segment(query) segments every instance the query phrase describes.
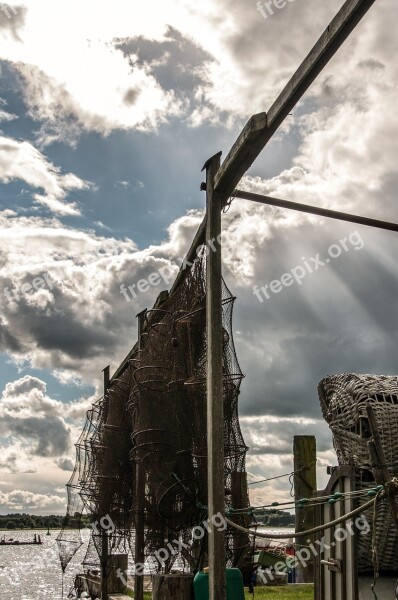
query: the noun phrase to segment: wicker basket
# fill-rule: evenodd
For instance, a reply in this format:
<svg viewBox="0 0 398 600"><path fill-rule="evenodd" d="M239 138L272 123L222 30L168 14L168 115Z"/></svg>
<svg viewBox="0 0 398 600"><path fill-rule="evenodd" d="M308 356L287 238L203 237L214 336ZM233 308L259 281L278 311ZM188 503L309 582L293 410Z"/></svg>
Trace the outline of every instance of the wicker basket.
<svg viewBox="0 0 398 600"><path fill-rule="evenodd" d="M398 475L398 376L381 376L361 374L341 374L327 377L320 382L318 389L323 415L332 430L334 446L337 454L339 465L351 465L355 467L356 477L355 485L357 489L366 489L374 484L369 455L367 447L367 441L371 435L366 411L366 407L370 402L373 408L389 471L390 479ZM377 504L376 529L376 544L379 567L381 571L398 570L398 537L387 499ZM358 536L358 570L362 573L373 569L372 554L372 532ZM372 528L373 508L364 513Z"/></svg>

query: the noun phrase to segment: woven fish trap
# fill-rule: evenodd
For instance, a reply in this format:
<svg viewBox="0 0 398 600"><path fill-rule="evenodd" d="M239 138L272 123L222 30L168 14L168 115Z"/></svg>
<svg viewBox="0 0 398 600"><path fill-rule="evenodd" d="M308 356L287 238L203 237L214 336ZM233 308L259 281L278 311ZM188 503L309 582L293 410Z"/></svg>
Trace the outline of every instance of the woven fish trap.
<svg viewBox="0 0 398 600"><path fill-rule="evenodd" d="M364 490L375 485L367 443L371 435L366 409L369 404L373 407L377 426L385 456L390 479L398 476L398 377L394 376L359 374L340 374L327 377L320 382L318 389L322 412L333 434L333 442L337 455L339 465L350 465L355 467L355 488ZM394 571L398 569L398 537L387 499L377 503L375 545L377 553L377 558L380 571ZM357 556L359 573L373 571L372 548L373 508L364 512L370 528L369 534L358 535ZM363 497L360 502L365 502Z"/></svg>

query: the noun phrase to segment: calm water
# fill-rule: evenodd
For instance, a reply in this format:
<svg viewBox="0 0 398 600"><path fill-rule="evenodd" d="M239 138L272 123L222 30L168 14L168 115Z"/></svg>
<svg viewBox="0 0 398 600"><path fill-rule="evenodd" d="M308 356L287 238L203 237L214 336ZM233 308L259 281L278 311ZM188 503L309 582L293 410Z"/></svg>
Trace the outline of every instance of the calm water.
<svg viewBox="0 0 398 600"><path fill-rule="evenodd" d="M46 530L40 532L43 543L41 546L0 546L0 600L61 600L61 585L62 581L60 564L55 540L58 534L56 530L51 530L51 536L46 536ZM64 598L66 598L70 588L73 584L76 573L81 572L81 563L85 554L90 530L84 530L81 535L85 542L76 554L67 568L64 579ZM27 541L32 541L34 533L39 531L24 530L22 531L0 531L0 537L6 536L6 541L10 538ZM274 533L288 533L294 530L284 529L265 529L258 529Z"/></svg>
<svg viewBox="0 0 398 600"><path fill-rule="evenodd" d="M62 600L61 592L62 574L55 540L58 534L57 530L51 530L51 535L47 536L45 531L18 530L16 531L0 531L1 538L5 535L6 541L10 538L32 542L34 534L40 533L43 542L41 546L0 546L0 600ZM86 542L76 554L67 568L64 579L64 597L66 598L70 588L73 584L76 573L81 572L81 562L84 557L86 549ZM88 530L82 532L83 539L88 540Z"/></svg>

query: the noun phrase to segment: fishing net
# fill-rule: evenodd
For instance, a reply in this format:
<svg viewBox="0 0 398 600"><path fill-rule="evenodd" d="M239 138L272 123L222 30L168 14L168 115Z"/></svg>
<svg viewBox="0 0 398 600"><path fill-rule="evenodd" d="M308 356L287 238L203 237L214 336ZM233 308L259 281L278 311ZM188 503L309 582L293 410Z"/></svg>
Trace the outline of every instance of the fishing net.
<svg viewBox="0 0 398 600"><path fill-rule="evenodd" d="M367 446L367 442L371 435L366 409L367 404L372 404L388 468L390 479L398 476L398 377L357 374L343 374L328 377L321 381L318 389L323 414L333 433L333 442L340 465L351 465L355 467L356 479L355 484L357 489L366 489L374 484L372 467ZM380 570L393 571L398 568L398 537L387 498L378 503L376 519L376 546ZM372 571L373 567L371 548L372 548L372 532L366 535L358 535L358 572ZM373 510L370 509L364 513L372 529Z"/></svg>
<svg viewBox="0 0 398 600"><path fill-rule="evenodd" d="M77 461L75 471L68 485L69 496L68 515L78 497L93 524L91 538L83 566L85 570L100 565L104 554L126 554L134 561L134 539L138 520L142 518L145 534L145 572L194 571L207 562L207 448L206 415L206 299L205 256L200 256L184 274L179 285L170 296L162 293L152 309L146 312L141 338L131 354L125 369L117 379L113 379L107 392L88 413L86 424L77 445ZM226 509L230 514L249 507L245 465L246 448L238 420L238 401L242 375L236 356L232 333L233 296L222 281L224 444L224 481ZM229 565L244 567L250 548L248 536L234 529L226 528L226 556ZM143 511L136 510L140 500L136 494L136 474L138 467L142 476ZM67 564L75 547L72 539L70 549L65 541L60 548L61 562ZM248 526L248 516L241 513L233 518L239 524ZM169 556L159 559L158 550L167 548ZM64 529L59 536L63 539L69 539Z"/></svg>

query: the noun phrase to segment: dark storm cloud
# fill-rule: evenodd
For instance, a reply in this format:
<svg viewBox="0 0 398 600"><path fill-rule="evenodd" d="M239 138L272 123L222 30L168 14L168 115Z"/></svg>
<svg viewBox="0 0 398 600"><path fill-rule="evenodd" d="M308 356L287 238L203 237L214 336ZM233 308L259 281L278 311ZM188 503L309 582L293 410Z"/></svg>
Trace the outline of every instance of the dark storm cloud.
<svg viewBox="0 0 398 600"><path fill-rule="evenodd" d="M194 89L204 81L199 71L211 57L208 53L190 40L186 38L177 30L169 26L165 35L167 39L161 42L147 39L140 37L123 40L117 40L116 45L126 56L133 55L138 56L138 65L149 65L151 71L162 88L166 90L173 90L180 94L191 95Z"/></svg>
<svg viewBox="0 0 398 600"><path fill-rule="evenodd" d="M49 351L60 350L74 359L85 358L96 356L105 348L111 350L117 342L117 337L114 332L103 329L100 323L96 323L95 319L88 326L78 320L78 315L74 314L71 307L62 311L56 310L50 315L31 310L20 309L21 320L26 322L27 329L36 341L39 347Z"/></svg>
<svg viewBox="0 0 398 600"><path fill-rule="evenodd" d="M30 417L22 419L9 416L3 418L2 427L3 431L9 430L15 435L27 439L32 440L35 445L32 451L33 455L44 457L53 457L63 455L69 450L70 442L70 431L61 418L53 417L46 418Z"/></svg>
<svg viewBox="0 0 398 600"><path fill-rule="evenodd" d="M398 339L398 317L396 309L398 290L398 273L394 257L398 249L397 239L389 233L361 230L365 246L359 251L352 249L322 269L306 276L301 286L294 284L260 303L254 295L250 298L250 291L232 286L232 291L238 295L235 312L235 340L239 359L246 378L242 384L239 412L243 415L271 415L283 417L306 416L320 419L321 415L316 385L322 378L331 373L352 372L391 374L397 371L396 346ZM319 252L324 256L327 248L341 238L349 228L325 224L318 228L308 225L289 233L289 250L284 235L279 234L258 249L256 271L252 281L259 286L269 283L302 262L301 257L310 257ZM388 240L391 245L381 246Z"/></svg>
<svg viewBox="0 0 398 600"><path fill-rule="evenodd" d="M126 93L124 97L124 101L127 105L131 106L134 105L139 95L139 90L132 88L131 87Z"/></svg>
<svg viewBox="0 0 398 600"><path fill-rule="evenodd" d="M8 328L0 323L0 338L3 342L3 349L15 352L23 352L29 348L29 339L34 339L36 347L47 351L60 351L74 359L94 356L106 347L112 349L118 341L112 329L106 330L101 322L97 321L94 314L91 323L85 323L83 319L79 320L79 312L75 310L73 299L64 294L59 290L53 290L55 298L54 306L41 308L28 303L28 298L20 297L17 313L14 308L5 307L8 323ZM25 278L28 282L31 276Z"/></svg>
<svg viewBox="0 0 398 600"><path fill-rule="evenodd" d="M0 350L3 352L11 351L12 352L23 352L23 346L21 343L8 329L1 317L0 318Z"/></svg>
<svg viewBox="0 0 398 600"><path fill-rule="evenodd" d="M71 459L67 458L61 458L56 461L56 463L62 471L73 471L74 465L73 461Z"/></svg>

